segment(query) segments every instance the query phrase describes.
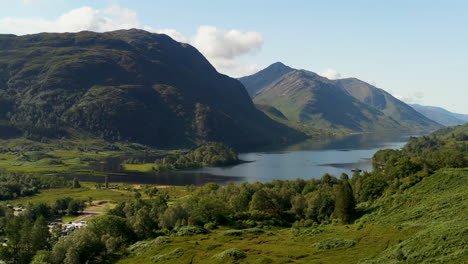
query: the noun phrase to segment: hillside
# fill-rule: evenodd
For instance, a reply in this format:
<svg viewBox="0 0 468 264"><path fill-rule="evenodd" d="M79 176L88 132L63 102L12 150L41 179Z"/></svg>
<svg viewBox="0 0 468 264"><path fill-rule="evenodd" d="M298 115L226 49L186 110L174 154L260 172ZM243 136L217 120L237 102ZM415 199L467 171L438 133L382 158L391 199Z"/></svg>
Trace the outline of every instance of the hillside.
<svg viewBox="0 0 468 264"><path fill-rule="evenodd" d="M9 35L0 35L0 128L8 136L20 135L39 140L43 137L69 137L84 132L107 140L130 141L161 147L193 146L208 141L219 141L238 148L282 142L303 136L302 134L273 121L255 107L241 83L234 79L218 73L202 55L192 46L174 41L167 36L134 29L101 33L87 32L54 34L48 33L21 36Z"/></svg>
<svg viewBox="0 0 468 264"><path fill-rule="evenodd" d="M422 132L436 129L442 126L420 114L410 107L384 91L357 79L330 80L309 71L293 69L281 63L275 63L256 74L238 79L243 83L256 104L269 105L274 107L285 115L288 120L301 123L313 128L364 132L389 130Z"/></svg>
<svg viewBox="0 0 468 264"><path fill-rule="evenodd" d="M379 199L366 208L370 213L350 225L324 225L308 227L278 228L255 228L236 230L222 228L198 233L185 234L180 231L169 236L139 242L129 247L130 256L117 263L172 263L176 262L205 263L358 263L362 264L387 263L464 263L467 259L466 253L467 215L462 213L468 205L466 194L468 178L468 169L446 169L440 171L402 193Z"/></svg>
<svg viewBox="0 0 468 264"><path fill-rule="evenodd" d="M263 88L269 85L277 79L286 74L295 70L292 68L287 66L280 62L277 62L273 64L255 74L248 76L240 78L239 79L244 85L250 96L253 98L255 97L257 92Z"/></svg>
<svg viewBox="0 0 468 264"><path fill-rule="evenodd" d="M440 107L430 106L425 106L417 104L411 104L410 106L428 118L446 126L450 126L463 124L468 122L468 115L453 113L447 110Z"/></svg>
<svg viewBox="0 0 468 264"><path fill-rule="evenodd" d="M335 83L346 91L352 96L361 102L371 106L382 112L387 116L400 123L404 127L410 128L423 131L426 129L432 129L439 128L440 125L417 112L411 107L393 96L382 89L380 89L356 78L337 79Z"/></svg>

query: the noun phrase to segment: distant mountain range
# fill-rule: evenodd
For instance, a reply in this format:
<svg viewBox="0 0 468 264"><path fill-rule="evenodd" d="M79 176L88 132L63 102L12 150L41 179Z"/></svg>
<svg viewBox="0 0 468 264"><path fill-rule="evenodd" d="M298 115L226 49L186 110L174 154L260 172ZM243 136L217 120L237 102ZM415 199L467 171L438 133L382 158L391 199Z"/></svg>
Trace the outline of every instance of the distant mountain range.
<svg viewBox="0 0 468 264"><path fill-rule="evenodd" d="M335 80L330 80L310 71L294 69L278 62L253 75L245 77L239 79L245 86L249 94L260 109L276 120L289 125L294 122L293 127L306 126L315 129L335 130L365 132L375 131L409 131L418 132L434 130L441 127L441 125L429 119L383 90L355 78L351 78Z"/></svg>
<svg viewBox="0 0 468 264"><path fill-rule="evenodd" d="M468 123L468 115L455 113L449 111L445 109L440 107L430 106L425 106L417 104L410 104L410 106L428 118L446 126L460 125L463 124Z"/></svg>
<svg viewBox="0 0 468 264"><path fill-rule="evenodd" d="M210 141L219 141L241 149L262 145L282 142L305 136L301 133L274 121L257 109L241 83L237 80L221 74L192 46L177 42L165 35L132 29L101 33L88 32L70 33L46 33L20 36L0 34L0 137L19 135L37 139L44 137L69 137L79 133L111 140L138 142L166 148L187 147Z"/></svg>

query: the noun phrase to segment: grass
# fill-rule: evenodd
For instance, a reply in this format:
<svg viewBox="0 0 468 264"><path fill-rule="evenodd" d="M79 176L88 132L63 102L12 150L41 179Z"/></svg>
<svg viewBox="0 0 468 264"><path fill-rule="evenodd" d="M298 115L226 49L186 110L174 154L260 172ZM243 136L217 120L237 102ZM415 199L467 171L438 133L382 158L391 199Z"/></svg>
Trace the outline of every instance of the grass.
<svg viewBox="0 0 468 264"><path fill-rule="evenodd" d="M71 188L61 188L49 189L43 190L37 194L32 196L24 197L10 201L5 202L8 203L19 204L38 203L45 203L50 204L54 202L55 200L66 197L71 197L76 199L87 200L92 197L94 201L101 200L112 202L120 202L130 200L134 198L134 193L130 191L123 190L105 189L95 189L92 185L92 183L82 183L82 188L73 189Z"/></svg>
<svg viewBox="0 0 468 264"><path fill-rule="evenodd" d="M64 216L61 218L63 223L66 223L71 222L75 220L81 216Z"/></svg>
<svg viewBox="0 0 468 264"><path fill-rule="evenodd" d="M214 256L231 249L238 249L246 254L246 258L240 261L247 263L315 263L319 260L323 263L357 263L360 259L370 256L374 256L384 251L387 247L398 243L402 238L406 238L418 231L413 229L399 229L393 226L366 226L359 230L356 226L333 226L329 227L334 232L326 232L311 236L305 236L297 237L287 228L272 229L264 233L251 233L240 236L225 236L225 230L215 230L209 233L191 236L173 237L171 243L160 245L154 245L149 248L143 246L141 251L134 252L134 256L120 261L119 263L153 263L152 256L172 251L178 248L184 250L183 254L177 258L177 263L222 263L229 263L233 260L223 258L219 259ZM322 250L315 247L315 244L326 239L347 240L357 241L353 247ZM160 263L176 263L170 261Z"/></svg>
<svg viewBox="0 0 468 264"><path fill-rule="evenodd" d="M155 165L154 163L146 163L144 164L122 164L124 169L127 171L131 171L146 172L152 172Z"/></svg>

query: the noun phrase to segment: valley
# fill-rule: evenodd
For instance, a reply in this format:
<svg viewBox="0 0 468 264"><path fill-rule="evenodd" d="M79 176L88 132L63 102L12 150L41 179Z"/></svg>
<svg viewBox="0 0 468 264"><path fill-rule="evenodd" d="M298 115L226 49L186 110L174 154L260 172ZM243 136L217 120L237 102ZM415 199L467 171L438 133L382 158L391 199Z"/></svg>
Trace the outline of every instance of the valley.
<svg viewBox="0 0 468 264"><path fill-rule="evenodd" d="M459 115L438 111L429 113L408 104L382 89L356 78L329 78L306 69L296 69L277 62L251 75L234 79L220 72L193 42L180 42L165 34L133 28L102 32L82 31L74 33L0 34L0 239L0 262L17 264L138 263L461 263L467 262L467 240L468 126ZM226 43L240 32L230 31ZM234 54L238 49L222 51Z"/></svg>

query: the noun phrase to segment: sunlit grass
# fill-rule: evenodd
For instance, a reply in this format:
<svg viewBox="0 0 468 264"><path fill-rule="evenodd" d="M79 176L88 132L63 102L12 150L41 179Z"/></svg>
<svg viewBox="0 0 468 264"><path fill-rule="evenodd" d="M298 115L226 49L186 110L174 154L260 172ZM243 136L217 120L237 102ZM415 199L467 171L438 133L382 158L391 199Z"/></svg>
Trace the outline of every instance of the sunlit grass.
<svg viewBox="0 0 468 264"><path fill-rule="evenodd" d="M124 169L128 171L148 172L152 171L155 164L153 163L147 163L143 164L123 164Z"/></svg>

